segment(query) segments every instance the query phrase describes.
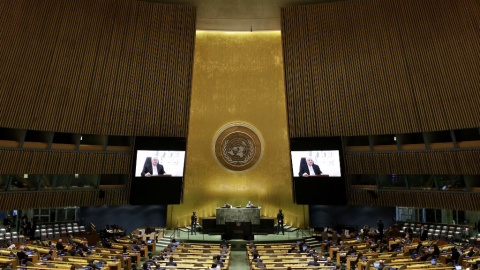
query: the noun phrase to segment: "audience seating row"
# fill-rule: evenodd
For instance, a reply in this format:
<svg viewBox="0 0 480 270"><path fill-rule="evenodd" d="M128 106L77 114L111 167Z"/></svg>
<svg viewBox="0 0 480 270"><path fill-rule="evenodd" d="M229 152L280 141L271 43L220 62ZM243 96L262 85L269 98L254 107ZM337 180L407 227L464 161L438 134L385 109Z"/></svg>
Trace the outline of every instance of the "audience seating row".
<svg viewBox="0 0 480 270"><path fill-rule="evenodd" d="M48 225L50 226L42 225L41 224L40 229L35 230L34 236L35 238L43 240L56 238L65 237L68 235L82 235L86 233L85 226L79 226L75 223L68 223L66 224L53 224L53 226Z"/></svg>
<svg viewBox="0 0 480 270"><path fill-rule="evenodd" d="M8 241L17 242L23 242L25 239L24 235L20 235L16 232L5 232L7 231L3 228L1 229L0 230L0 245L8 243Z"/></svg>
<svg viewBox="0 0 480 270"><path fill-rule="evenodd" d="M214 262L214 257L220 256L223 266L221 269L229 269L231 252L231 247L222 247L218 244L202 243L183 243L178 245L172 244L164 249L164 254L172 258L177 265L175 268L204 269L210 269L210 268ZM164 267L168 268L166 265L169 260L160 261L159 264L162 268Z"/></svg>
<svg viewBox="0 0 480 270"><path fill-rule="evenodd" d="M319 261L320 266L308 266L309 262L313 260L313 256L308 256L307 253L298 253L298 243L291 242L293 243L271 243L254 245L256 244L247 245L247 256L249 260L250 268L251 270L260 269L286 269L288 266L292 269L337 269L336 264L326 264L325 262ZM261 255L259 261L254 260L254 253ZM292 247L295 247L295 251L292 252Z"/></svg>
<svg viewBox="0 0 480 270"><path fill-rule="evenodd" d="M466 238L470 236L471 229L467 226L453 225L435 224L415 223L411 223L405 222L401 228L400 233L405 234L410 227L413 232L413 237L420 237L422 232L420 227L424 226L424 228L428 230L428 238L433 239L445 241L453 241L457 240L458 241Z"/></svg>

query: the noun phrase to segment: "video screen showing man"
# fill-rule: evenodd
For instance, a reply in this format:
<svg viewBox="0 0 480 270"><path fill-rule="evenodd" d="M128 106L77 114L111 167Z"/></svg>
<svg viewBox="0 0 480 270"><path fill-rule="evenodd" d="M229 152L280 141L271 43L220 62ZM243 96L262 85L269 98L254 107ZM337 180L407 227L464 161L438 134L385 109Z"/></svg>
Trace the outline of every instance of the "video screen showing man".
<svg viewBox="0 0 480 270"><path fill-rule="evenodd" d="M291 151L292 167L294 177L311 177L315 176L332 177L341 177L340 154L339 150L311 150L307 151Z"/></svg>
<svg viewBox="0 0 480 270"><path fill-rule="evenodd" d="M149 177L168 176L179 177L183 176L184 165L185 159L185 151L171 151L149 150L138 150L137 153L135 171L135 177Z"/></svg>
<svg viewBox="0 0 480 270"><path fill-rule="evenodd" d="M165 174L165 172L163 166L164 165L159 164L159 160L157 156L155 156L151 158L151 162L150 163L146 162L142 171L141 174L142 177L148 177L161 175Z"/></svg>
<svg viewBox="0 0 480 270"><path fill-rule="evenodd" d="M306 177L316 175L321 175L322 173L319 166L315 164L312 157L308 157L306 158L302 158L300 162L300 166L298 175L301 177Z"/></svg>

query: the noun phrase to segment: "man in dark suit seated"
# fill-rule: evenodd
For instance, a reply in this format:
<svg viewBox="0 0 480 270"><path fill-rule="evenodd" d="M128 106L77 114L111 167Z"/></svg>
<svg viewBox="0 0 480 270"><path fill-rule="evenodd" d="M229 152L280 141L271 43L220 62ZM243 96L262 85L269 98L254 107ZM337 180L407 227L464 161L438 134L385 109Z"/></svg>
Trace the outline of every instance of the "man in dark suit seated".
<svg viewBox="0 0 480 270"><path fill-rule="evenodd" d="M318 261L318 257L314 257L314 260L313 261L309 261L308 266L320 266L320 263Z"/></svg>
<svg viewBox="0 0 480 270"><path fill-rule="evenodd" d="M138 242L137 241L133 241L132 245L131 246L133 250L135 250L140 251L140 247L138 246Z"/></svg>
<svg viewBox="0 0 480 270"><path fill-rule="evenodd" d="M163 166L160 164L159 163L158 157L155 157L155 156L151 158L151 162L149 162L147 161L141 173L141 176L144 177L149 177L154 176L166 174L165 173Z"/></svg>
<svg viewBox="0 0 480 270"><path fill-rule="evenodd" d="M331 257L327 257L326 261L324 265L327 266L335 266L337 265L333 262L332 261Z"/></svg>
<svg viewBox="0 0 480 270"><path fill-rule="evenodd" d="M25 264L28 258L28 255L25 253L24 248L22 245L17 253L18 262L21 264Z"/></svg>
<svg viewBox="0 0 480 270"><path fill-rule="evenodd" d="M166 263L166 266L177 266L177 264L173 261L173 257L171 256L170 255L169 262Z"/></svg>
<svg viewBox="0 0 480 270"><path fill-rule="evenodd" d="M57 252L58 251L60 252L64 250L64 246L62 242L62 239L59 239L56 245Z"/></svg>
<svg viewBox="0 0 480 270"><path fill-rule="evenodd" d="M322 173L318 165L314 164L313 159L312 157L307 157L306 159L302 158L300 164L299 176L302 177L307 177L313 175L321 175Z"/></svg>
<svg viewBox="0 0 480 270"><path fill-rule="evenodd" d="M53 250L50 250L48 254L43 257L43 260L52 260L53 252Z"/></svg>

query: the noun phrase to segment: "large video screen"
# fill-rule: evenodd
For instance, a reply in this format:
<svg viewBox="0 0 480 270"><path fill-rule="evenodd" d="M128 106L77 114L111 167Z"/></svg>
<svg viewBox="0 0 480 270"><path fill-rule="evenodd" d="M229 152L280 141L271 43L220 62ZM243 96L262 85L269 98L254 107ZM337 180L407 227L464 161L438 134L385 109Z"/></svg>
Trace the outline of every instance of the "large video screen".
<svg viewBox="0 0 480 270"><path fill-rule="evenodd" d="M130 204L135 205L179 204L182 200L183 188L183 180L185 164L186 150L186 140L182 138L137 137L136 136L135 141L134 161L132 165L132 176L130 198Z"/></svg>
<svg viewBox="0 0 480 270"><path fill-rule="evenodd" d="M297 204L322 205L346 205L347 201L346 192L346 185L344 177L342 142L341 137L318 137L314 138L299 138L290 140L294 195L294 199Z"/></svg>
<svg viewBox="0 0 480 270"><path fill-rule="evenodd" d="M341 177L340 152L339 150L328 150L324 151L314 150L307 151L291 151L291 155L293 174L294 177L309 177L313 176L334 177Z"/></svg>
<svg viewBox="0 0 480 270"><path fill-rule="evenodd" d="M163 176L182 177L184 170L185 155L185 151L174 151L152 150L138 150L136 158L135 177L148 177Z"/></svg>

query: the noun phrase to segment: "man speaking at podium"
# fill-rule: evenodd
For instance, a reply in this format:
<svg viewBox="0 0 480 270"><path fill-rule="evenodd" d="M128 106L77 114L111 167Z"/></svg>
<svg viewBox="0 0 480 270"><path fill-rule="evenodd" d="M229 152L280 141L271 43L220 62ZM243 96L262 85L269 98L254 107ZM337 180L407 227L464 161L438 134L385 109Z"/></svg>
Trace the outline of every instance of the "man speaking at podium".
<svg viewBox="0 0 480 270"><path fill-rule="evenodd" d="M158 157L155 156L151 158L151 163L149 163L145 164L141 174L142 177L148 177L161 175L165 174L165 172L163 166L160 164L159 163Z"/></svg>
<svg viewBox="0 0 480 270"><path fill-rule="evenodd" d="M307 177L313 175L318 175L322 174L322 171L320 169L318 165L314 164L312 157L307 157L305 162L302 157L302 159L300 163L300 167L299 176L302 177Z"/></svg>

